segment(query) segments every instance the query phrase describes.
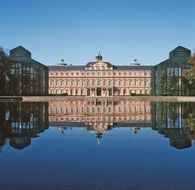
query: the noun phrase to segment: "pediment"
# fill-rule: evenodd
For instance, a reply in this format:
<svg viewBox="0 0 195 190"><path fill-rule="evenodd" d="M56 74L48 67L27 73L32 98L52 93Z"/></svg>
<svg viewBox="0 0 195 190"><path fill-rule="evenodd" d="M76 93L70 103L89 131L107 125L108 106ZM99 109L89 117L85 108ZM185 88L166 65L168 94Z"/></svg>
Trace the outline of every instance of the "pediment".
<svg viewBox="0 0 195 190"><path fill-rule="evenodd" d="M99 61L97 62L91 62L86 65L87 66L89 70L109 70L113 69L113 68L112 64L108 62Z"/></svg>

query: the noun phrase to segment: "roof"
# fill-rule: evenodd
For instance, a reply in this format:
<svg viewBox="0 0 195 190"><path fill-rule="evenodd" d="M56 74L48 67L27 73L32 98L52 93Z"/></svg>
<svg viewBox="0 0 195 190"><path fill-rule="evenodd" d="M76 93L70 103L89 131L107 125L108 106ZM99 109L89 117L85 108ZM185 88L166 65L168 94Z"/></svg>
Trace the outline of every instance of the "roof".
<svg viewBox="0 0 195 190"><path fill-rule="evenodd" d="M182 46L178 46L171 51L174 51L179 50L190 51L190 50Z"/></svg>
<svg viewBox="0 0 195 190"><path fill-rule="evenodd" d="M52 71L66 71L81 70L85 70L85 67L87 66L81 65L73 65L75 66L69 65L71 66L48 66L49 70ZM114 68L114 70L152 70L150 69L154 66L134 66L122 65L124 66L120 65L122 66L113 66Z"/></svg>
<svg viewBox="0 0 195 190"><path fill-rule="evenodd" d="M122 66L118 65L120 66L115 66L115 69L118 70L149 70L154 66L142 66L144 65L139 66L135 66L121 65Z"/></svg>
<svg viewBox="0 0 195 190"><path fill-rule="evenodd" d="M26 49L22 46L19 46L10 50L10 57L13 57L11 56L16 57L14 56L19 57L17 56L22 57L31 57L31 52Z"/></svg>
<svg viewBox="0 0 195 190"><path fill-rule="evenodd" d="M73 66L72 65L70 66L48 66L49 70L56 71L64 71L79 70L85 70L85 66L75 66L77 65Z"/></svg>

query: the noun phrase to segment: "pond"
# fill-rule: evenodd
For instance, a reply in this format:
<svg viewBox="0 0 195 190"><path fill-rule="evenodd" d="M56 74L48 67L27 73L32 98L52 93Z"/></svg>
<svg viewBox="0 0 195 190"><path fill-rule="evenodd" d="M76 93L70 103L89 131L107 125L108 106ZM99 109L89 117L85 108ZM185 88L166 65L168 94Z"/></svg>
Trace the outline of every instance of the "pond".
<svg viewBox="0 0 195 190"><path fill-rule="evenodd" d="M195 157L195 103L157 102L157 103L146 101L83 101L75 100L77 101L54 101L38 103L34 102L0 102L0 190L19 190L23 189L34 190L44 189L51 190L55 189L60 190L94 190L98 189L125 190L133 189L140 190L172 189L177 190L193 190L195 186L194 176L195 174L195 167L194 163Z"/></svg>

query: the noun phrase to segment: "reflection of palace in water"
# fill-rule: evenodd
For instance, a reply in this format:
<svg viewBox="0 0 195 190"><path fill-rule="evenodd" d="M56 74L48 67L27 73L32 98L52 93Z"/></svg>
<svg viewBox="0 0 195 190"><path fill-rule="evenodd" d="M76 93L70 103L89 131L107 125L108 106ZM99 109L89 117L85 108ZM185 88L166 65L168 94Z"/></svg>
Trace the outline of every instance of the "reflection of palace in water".
<svg viewBox="0 0 195 190"><path fill-rule="evenodd" d="M74 101L49 101L49 119L50 123L54 123L77 122L82 122L87 124L94 123L144 123L150 123L151 118L150 117L150 101L111 101L108 99L101 99L99 100L95 99L91 101L76 100Z"/></svg>
<svg viewBox="0 0 195 190"><path fill-rule="evenodd" d="M176 148L181 149L189 147L191 147L192 143L195 139L195 111L194 106L195 108L195 103L188 103L163 102L159 103L153 103L152 108L152 125L153 129L158 131L161 134L170 139L170 145Z"/></svg>
<svg viewBox="0 0 195 190"><path fill-rule="evenodd" d="M57 127L63 132L67 127L84 127L91 131L95 133L97 138L101 138L102 133L104 133L110 130L115 127L130 127L135 133L143 127L150 127L150 123L151 119L150 114L150 101L128 101L130 100L122 101L112 101L108 99L92 99L94 100L83 101L85 100L65 101L49 101L49 121L51 126Z"/></svg>
<svg viewBox="0 0 195 190"><path fill-rule="evenodd" d="M18 149L22 149L30 145L31 143L31 138L38 137L37 135L42 132L46 129L48 128L48 103L32 103L12 102L0 102L0 108L1 106L0 113L0 150L5 144L9 144L12 147Z"/></svg>

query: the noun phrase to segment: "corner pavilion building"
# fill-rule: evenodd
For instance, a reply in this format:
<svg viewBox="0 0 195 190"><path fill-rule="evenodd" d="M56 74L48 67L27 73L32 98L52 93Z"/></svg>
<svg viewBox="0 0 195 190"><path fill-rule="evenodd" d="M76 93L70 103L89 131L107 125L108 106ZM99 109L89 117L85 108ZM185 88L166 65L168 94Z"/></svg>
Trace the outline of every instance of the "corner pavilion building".
<svg viewBox="0 0 195 190"><path fill-rule="evenodd" d="M152 66L142 66L138 64L136 65L115 66L108 62L103 61L103 59L99 51L95 61L87 63L86 65L80 66L67 65L62 62L56 66L49 66L49 94L58 95L83 96L90 96L94 97L99 96L105 97L114 96L118 96L133 95L137 94L142 95L149 95L151 91L151 72Z"/></svg>

